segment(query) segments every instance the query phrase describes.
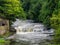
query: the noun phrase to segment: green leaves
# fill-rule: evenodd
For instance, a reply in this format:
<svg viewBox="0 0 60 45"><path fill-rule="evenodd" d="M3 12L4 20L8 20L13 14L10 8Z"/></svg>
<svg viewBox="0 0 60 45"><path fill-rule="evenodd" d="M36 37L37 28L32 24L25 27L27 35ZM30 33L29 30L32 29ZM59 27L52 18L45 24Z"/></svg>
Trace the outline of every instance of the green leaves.
<svg viewBox="0 0 60 45"><path fill-rule="evenodd" d="M21 0L22 4L22 6L24 10L27 15L27 19L31 19L37 21L35 22L40 22L44 23L47 27L50 27L50 17L51 17L53 12L57 6L57 1L55 0L56 1L52 0L30 0L32 1L25 0Z"/></svg>
<svg viewBox="0 0 60 45"><path fill-rule="evenodd" d="M22 6L21 8L21 4L20 1L16 0L1 0L0 3L1 1L0 7L0 11L1 15L4 14L4 17L10 20L10 19L13 20L15 18L21 18L26 19L25 11L24 13Z"/></svg>
<svg viewBox="0 0 60 45"><path fill-rule="evenodd" d="M57 5L57 6L52 14L52 15L51 19L50 17L51 27L55 29L55 33L54 40L53 40L55 45L60 45L60 7L59 9L60 5L60 0L58 0Z"/></svg>

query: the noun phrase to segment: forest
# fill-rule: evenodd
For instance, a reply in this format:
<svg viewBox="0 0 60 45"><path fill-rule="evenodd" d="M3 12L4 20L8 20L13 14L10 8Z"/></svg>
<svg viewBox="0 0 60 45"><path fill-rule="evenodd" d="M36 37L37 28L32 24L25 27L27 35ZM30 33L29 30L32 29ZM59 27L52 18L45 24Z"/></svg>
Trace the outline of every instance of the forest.
<svg viewBox="0 0 60 45"><path fill-rule="evenodd" d="M54 45L60 45L60 0L0 0L0 17L2 17L6 19L9 19L10 21L14 21L16 18L25 20L28 19L34 20L36 22L43 23L47 28L48 29L52 28L55 29L55 33L53 41L54 43Z"/></svg>

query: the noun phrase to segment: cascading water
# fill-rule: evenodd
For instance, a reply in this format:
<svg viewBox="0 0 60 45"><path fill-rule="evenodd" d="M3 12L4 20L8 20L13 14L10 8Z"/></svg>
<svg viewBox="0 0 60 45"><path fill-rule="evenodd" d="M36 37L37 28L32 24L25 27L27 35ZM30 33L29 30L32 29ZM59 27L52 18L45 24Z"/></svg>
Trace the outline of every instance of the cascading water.
<svg viewBox="0 0 60 45"><path fill-rule="evenodd" d="M17 42L21 43L18 45L22 44L26 45L24 44L25 42L26 44L27 45L27 44L30 45L46 45L41 42L45 42L43 41L47 42L45 40L49 39L48 40L52 39L52 37L48 36L53 33L53 29L49 31L47 30L45 30L45 28L43 24L37 23L33 23L33 21L31 20L20 20L18 19L14 22L13 23L12 28L13 26L16 30L15 38L16 42ZM32 28L31 29L31 30L28 29ZM30 44L28 44L28 43L29 43Z"/></svg>

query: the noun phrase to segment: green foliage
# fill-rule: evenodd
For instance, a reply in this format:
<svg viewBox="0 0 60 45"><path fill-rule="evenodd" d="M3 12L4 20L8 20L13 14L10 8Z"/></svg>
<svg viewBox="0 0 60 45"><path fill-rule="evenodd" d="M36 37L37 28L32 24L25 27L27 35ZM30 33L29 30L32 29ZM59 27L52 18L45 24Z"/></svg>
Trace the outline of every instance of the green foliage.
<svg viewBox="0 0 60 45"><path fill-rule="evenodd" d="M26 18L25 14L22 7L21 8L21 3L17 0L0 0L0 16L1 16L10 20L14 20L16 17L22 19L20 18L25 19Z"/></svg>
<svg viewBox="0 0 60 45"><path fill-rule="evenodd" d="M51 17L53 12L56 7L55 3L56 5L56 2L52 0L48 1L50 0L45 0L47 1L42 1L42 7L40 11L40 13L38 17L38 19L39 21L44 23L49 29L50 26L50 17Z"/></svg>
<svg viewBox="0 0 60 45"><path fill-rule="evenodd" d="M57 4L57 7L53 13L51 19L50 17L51 27L55 29L55 33L54 40L53 40L55 45L60 45L60 0L59 0Z"/></svg>
<svg viewBox="0 0 60 45"><path fill-rule="evenodd" d="M5 41L2 37L0 40L0 43L6 42Z"/></svg>
<svg viewBox="0 0 60 45"><path fill-rule="evenodd" d="M31 1L27 0L21 0L22 4L22 6L24 10L27 15L27 19L31 19L37 21L35 22L40 22L44 23L47 27L50 27L50 17L51 17L54 10L57 6L55 5L57 5L57 1L55 0L56 1L52 0L29 0Z"/></svg>
<svg viewBox="0 0 60 45"><path fill-rule="evenodd" d="M30 19L37 20L39 13L40 8L41 10L41 5L39 0L29 0L31 1L27 0L21 0L22 2L22 6L24 10L27 15L27 19Z"/></svg>
<svg viewBox="0 0 60 45"><path fill-rule="evenodd" d="M10 41L8 40L6 40L2 38L0 38L0 45L10 45Z"/></svg>
<svg viewBox="0 0 60 45"><path fill-rule="evenodd" d="M51 25L55 30L54 42L57 44L60 44L60 13L56 15L54 15L52 16L51 21Z"/></svg>

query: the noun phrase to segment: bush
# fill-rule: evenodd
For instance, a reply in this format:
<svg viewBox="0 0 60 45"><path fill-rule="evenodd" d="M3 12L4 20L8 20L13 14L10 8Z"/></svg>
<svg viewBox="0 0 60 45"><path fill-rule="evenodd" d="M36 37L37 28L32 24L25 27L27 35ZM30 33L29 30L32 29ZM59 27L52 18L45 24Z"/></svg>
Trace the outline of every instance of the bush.
<svg viewBox="0 0 60 45"><path fill-rule="evenodd" d="M10 43L10 41L8 40L6 40L2 38L0 38L0 45L9 45Z"/></svg>

